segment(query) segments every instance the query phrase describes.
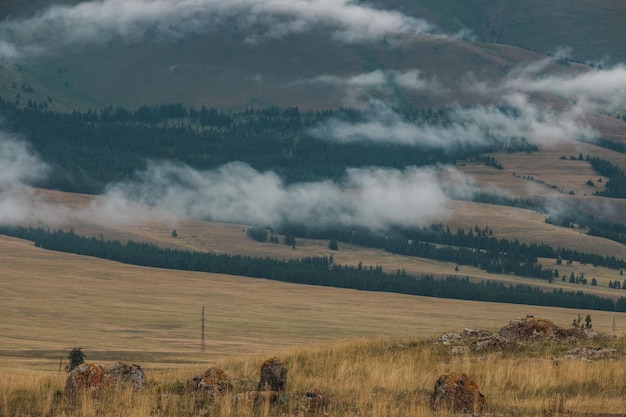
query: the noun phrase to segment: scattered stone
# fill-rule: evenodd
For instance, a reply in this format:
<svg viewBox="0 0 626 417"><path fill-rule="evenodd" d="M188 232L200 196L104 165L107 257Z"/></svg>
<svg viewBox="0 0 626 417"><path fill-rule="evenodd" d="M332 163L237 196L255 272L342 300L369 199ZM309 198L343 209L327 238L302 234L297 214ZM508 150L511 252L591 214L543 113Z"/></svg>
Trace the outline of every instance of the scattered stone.
<svg viewBox="0 0 626 417"><path fill-rule="evenodd" d="M477 341L473 344L472 349L476 352L495 351L508 350L514 350L521 349L522 345L519 341L513 340L508 339L497 334L495 334L488 337Z"/></svg>
<svg viewBox="0 0 626 417"><path fill-rule="evenodd" d="M580 347L571 350L567 352L567 358L578 358L587 360L602 359L610 358L617 353L616 349L609 348L595 347Z"/></svg>
<svg viewBox="0 0 626 417"><path fill-rule="evenodd" d="M438 338L436 342L436 343L441 345L448 346L452 344L452 342L461 339L461 335L458 333L446 333Z"/></svg>
<svg viewBox="0 0 626 417"><path fill-rule="evenodd" d="M257 391L272 391L281 392L285 391L287 379L287 369L280 361L280 359L274 357L265 361L261 366L260 377L257 387Z"/></svg>
<svg viewBox="0 0 626 417"><path fill-rule="evenodd" d="M493 333L487 330L481 329L471 329L467 328L463 330L463 331L460 335L461 337L465 339L472 338L483 338L492 336Z"/></svg>
<svg viewBox="0 0 626 417"><path fill-rule="evenodd" d="M464 373L453 373L441 375L436 382L431 401L431 407L435 410L446 409L450 409L456 412L477 414L481 414L485 406L486 402L484 395L480 391L477 383Z"/></svg>

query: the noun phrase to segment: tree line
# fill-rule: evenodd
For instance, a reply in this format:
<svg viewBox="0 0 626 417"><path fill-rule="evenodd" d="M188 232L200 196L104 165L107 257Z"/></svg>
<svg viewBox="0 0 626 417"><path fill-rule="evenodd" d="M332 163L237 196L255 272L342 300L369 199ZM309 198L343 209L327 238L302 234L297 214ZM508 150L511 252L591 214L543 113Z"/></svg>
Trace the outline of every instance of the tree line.
<svg viewBox="0 0 626 417"><path fill-rule="evenodd" d="M402 255L421 257L477 267L491 273L505 273L525 277L537 278L552 281L556 275L555 271L538 263L539 258L563 259L615 269L626 268L626 261L617 257L586 253L563 248L554 248L544 243L523 243L518 240L501 239L493 237L488 228L482 229L477 226L470 230L458 229L454 234L448 227L444 228L442 224L410 228L396 227L384 232L362 227L341 227L311 228L302 224L286 223L277 229L282 234L289 234L296 237L319 239L335 239L341 242L381 249Z"/></svg>
<svg viewBox="0 0 626 417"><path fill-rule="evenodd" d="M79 236L72 232L31 227L1 226L0 233L32 241L40 248L97 257L135 265L172 269L220 273L275 280L286 282L374 291L391 292L425 296L471 300L611 311L626 311L626 298L622 297L615 301L579 291L573 292L554 289L551 293L529 285L506 285L502 283L486 282L475 283L467 279L451 275L444 278L436 278L432 275L413 276L402 270L391 273L384 272L382 266L355 266L337 265L329 257L312 257L294 260L283 260L209 253L187 250L177 250L159 247L153 244L130 241L124 243L100 238Z"/></svg>

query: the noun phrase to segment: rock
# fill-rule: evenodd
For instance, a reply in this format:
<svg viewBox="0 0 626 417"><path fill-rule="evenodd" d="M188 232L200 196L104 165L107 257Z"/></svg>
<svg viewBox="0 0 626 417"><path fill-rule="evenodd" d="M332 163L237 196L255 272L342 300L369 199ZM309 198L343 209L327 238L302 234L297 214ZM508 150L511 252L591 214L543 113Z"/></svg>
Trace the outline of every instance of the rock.
<svg viewBox="0 0 626 417"><path fill-rule="evenodd" d="M478 385L468 375L461 373L442 374L435 383L434 392L431 399L431 407L435 410L446 409L450 409L457 412L477 414L481 414L484 408L486 403L484 395L480 391Z"/></svg>
<svg viewBox="0 0 626 417"><path fill-rule="evenodd" d="M260 378L257 387L257 391L272 391L281 392L285 391L287 378L287 368L282 364L278 358L274 357L267 360L262 364L260 372Z"/></svg>
<svg viewBox="0 0 626 417"><path fill-rule="evenodd" d="M452 346L450 352L453 355L461 355L466 353L466 348L463 346Z"/></svg>
<svg viewBox="0 0 626 417"><path fill-rule="evenodd" d="M303 411L315 413L319 411L324 410L330 405L330 401L320 390L316 389L312 389L305 392L305 393L301 398L301 408Z"/></svg>
<svg viewBox="0 0 626 417"><path fill-rule="evenodd" d="M577 334L579 329L574 328L567 330L555 324L551 321L547 319L536 318L531 315L519 320L511 320L510 323L499 330L498 335L508 339L520 341L539 340L552 340L563 339Z"/></svg>
<svg viewBox="0 0 626 417"><path fill-rule="evenodd" d="M446 345L444 346L450 345L453 341L461 339L461 335L458 333L446 333L438 338L436 342L437 344Z"/></svg>
<svg viewBox="0 0 626 417"><path fill-rule="evenodd" d="M380 385L376 385L371 389L370 394L373 395L385 394L389 391L387 389Z"/></svg>
<svg viewBox="0 0 626 417"><path fill-rule="evenodd" d="M232 391L233 387L226 372L219 368L215 367L211 367L204 372L202 376L196 376L187 380L187 386L194 390L204 390L216 394L223 394Z"/></svg>
<svg viewBox="0 0 626 417"><path fill-rule="evenodd" d="M580 347L571 350L567 352L567 358L578 358L587 360L598 359L604 359L612 357L618 350L610 348L594 347Z"/></svg>
<svg viewBox="0 0 626 417"><path fill-rule="evenodd" d="M108 388L116 386L120 384L127 384L136 389L142 389L145 383L145 377L144 372L139 365L134 364L130 365L118 362L112 369L108 370L101 364L82 364L74 368L68 375L66 382L64 391L66 395L75 396L79 391L88 390L94 393L104 388Z"/></svg>
<svg viewBox="0 0 626 417"><path fill-rule="evenodd" d="M521 343L515 340L511 340L501 336L497 334L495 334L487 338L476 341L473 345L472 349L476 352L493 351L510 350L514 350L521 349L522 345Z"/></svg>
<svg viewBox="0 0 626 417"><path fill-rule="evenodd" d="M467 328L463 330L463 331L460 335L461 337L465 339L470 338L484 338L492 336L492 332L482 329L473 329Z"/></svg>
<svg viewBox="0 0 626 417"><path fill-rule="evenodd" d="M112 385L115 386L121 383L128 384L135 389L140 389L144 387L145 383L145 374L139 365L134 364L130 365L119 362L118 361L111 370L107 371L105 369L106 378L111 379Z"/></svg>
<svg viewBox="0 0 626 417"><path fill-rule="evenodd" d="M99 364L80 364L70 371L66 380L64 391L65 395L70 396L75 396L79 391L88 390L94 392L100 389L103 383L105 369L103 365Z"/></svg>

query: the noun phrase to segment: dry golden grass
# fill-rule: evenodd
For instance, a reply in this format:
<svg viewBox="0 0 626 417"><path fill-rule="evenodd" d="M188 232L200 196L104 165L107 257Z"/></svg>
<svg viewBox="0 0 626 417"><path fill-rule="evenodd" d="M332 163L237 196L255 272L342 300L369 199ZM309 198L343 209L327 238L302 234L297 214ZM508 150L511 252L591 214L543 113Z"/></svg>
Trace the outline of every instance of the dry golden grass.
<svg viewBox="0 0 626 417"><path fill-rule="evenodd" d="M124 389L102 392L95 398L90 395L80 395L74 402L56 393L62 390L65 378L65 372L41 369L37 371L2 369L3 377L0 381L0 415L7 416L205 416L277 416L294 415L301 407L300 397L308 390L316 388L332 400L332 406L321 412L301 415L409 417L413 416L448 416L450 412L430 410L430 398L438 375L451 372L464 372L477 382L487 401L486 412L504 416L548 416L620 414L626 413L626 407L621 399L626 393L626 360L624 356L624 337L595 343L618 350L611 359L587 361L576 358L564 358L575 345L546 342L538 342L517 352L470 353L453 354L450 346L439 346L424 338L404 337L379 337L329 342L318 346L286 348L275 352L288 369L287 387L283 404L271 406L236 405L232 400L234 394L215 399L185 390L185 381L192 376L201 374L209 365L181 365L175 368L152 368L146 370L148 386L140 392ZM224 369L228 375L242 381L244 389L253 389L258 379L260 365L267 356L246 356L217 360L212 364Z"/></svg>

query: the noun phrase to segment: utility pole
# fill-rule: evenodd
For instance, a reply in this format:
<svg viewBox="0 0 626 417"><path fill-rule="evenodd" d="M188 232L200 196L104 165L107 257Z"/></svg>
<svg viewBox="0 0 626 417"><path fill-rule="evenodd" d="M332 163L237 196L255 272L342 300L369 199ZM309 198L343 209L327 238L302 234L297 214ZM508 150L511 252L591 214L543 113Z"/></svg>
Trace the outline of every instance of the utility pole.
<svg viewBox="0 0 626 417"><path fill-rule="evenodd" d="M201 352L205 352L206 350L205 337L205 307L203 304L202 309L201 328Z"/></svg>

